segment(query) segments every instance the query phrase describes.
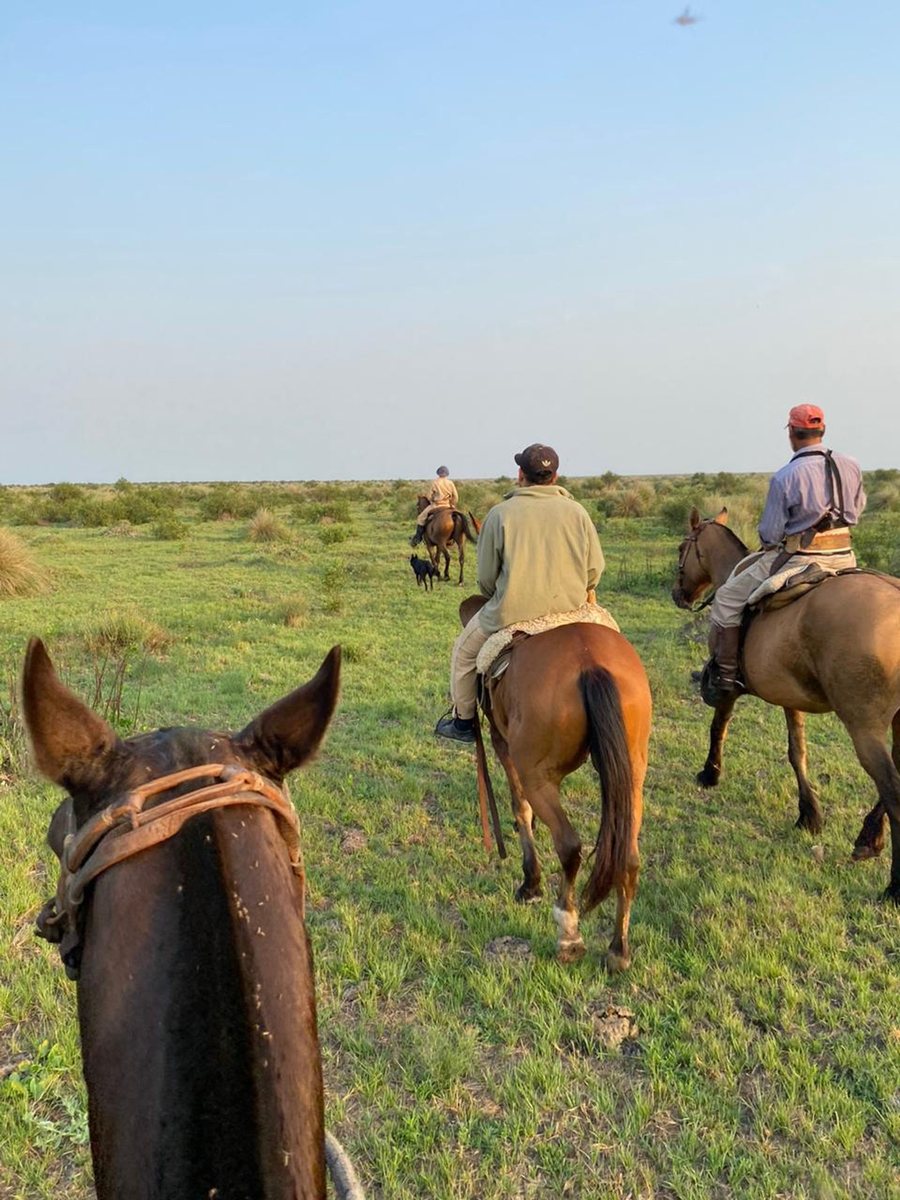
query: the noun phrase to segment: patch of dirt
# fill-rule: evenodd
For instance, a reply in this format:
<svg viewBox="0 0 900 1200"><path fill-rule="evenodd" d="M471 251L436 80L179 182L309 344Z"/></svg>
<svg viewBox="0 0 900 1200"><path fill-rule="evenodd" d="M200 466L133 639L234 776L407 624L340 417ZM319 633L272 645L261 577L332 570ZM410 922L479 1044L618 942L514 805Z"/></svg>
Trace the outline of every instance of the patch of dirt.
<svg viewBox="0 0 900 1200"><path fill-rule="evenodd" d="M639 1032L639 1028L633 1012L626 1008L600 1002L595 1005L590 1005L588 1010L590 1015L593 1034L602 1047L612 1050L619 1049L626 1053L625 1044L635 1040Z"/></svg>
<svg viewBox="0 0 900 1200"><path fill-rule="evenodd" d="M359 829L354 828L346 831L342 837L340 849L343 854L354 854L367 848L367 838L363 831Z"/></svg>
<svg viewBox="0 0 900 1200"><path fill-rule="evenodd" d="M526 959L531 958L533 954L531 945L526 939L505 935L494 939L485 946L485 956L489 958Z"/></svg>

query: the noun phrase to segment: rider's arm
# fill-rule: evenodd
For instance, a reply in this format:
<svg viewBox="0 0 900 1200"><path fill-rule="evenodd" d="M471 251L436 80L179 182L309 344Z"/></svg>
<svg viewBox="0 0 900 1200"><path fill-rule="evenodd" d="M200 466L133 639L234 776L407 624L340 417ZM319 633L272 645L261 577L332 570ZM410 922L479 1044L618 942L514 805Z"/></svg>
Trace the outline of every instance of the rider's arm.
<svg viewBox="0 0 900 1200"><path fill-rule="evenodd" d="M785 535L785 525L787 517L787 504L783 483L777 476L773 476L770 482L768 494L765 506L758 528L760 539L764 546L775 546L781 543Z"/></svg>
<svg viewBox="0 0 900 1200"><path fill-rule="evenodd" d="M587 592L594 591L605 567L605 560L596 529L589 517L587 518L588 532L587 577Z"/></svg>
<svg viewBox="0 0 900 1200"><path fill-rule="evenodd" d="M491 519L492 513L488 513L478 538L477 549L477 580L479 589L482 595L490 597L494 594L502 565L502 558L498 538L501 531L499 522Z"/></svg>

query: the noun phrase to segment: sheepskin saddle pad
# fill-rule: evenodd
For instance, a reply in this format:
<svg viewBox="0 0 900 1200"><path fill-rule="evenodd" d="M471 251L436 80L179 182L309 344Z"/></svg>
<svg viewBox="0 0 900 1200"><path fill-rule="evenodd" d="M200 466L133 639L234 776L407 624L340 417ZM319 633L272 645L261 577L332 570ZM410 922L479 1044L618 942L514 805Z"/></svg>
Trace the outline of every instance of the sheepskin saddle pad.
<svg viewBox="0 0 900 1200"><path fill-rule="evenodd" d="M578 623L587 623L603 625L619 632L619 625L606 609L596 604L587 603L577 609L562 613L554 613L515 623L500 630L490 636L479 651L476 662L477 671L486 676L498 677L508 664L508 656L501 662L497 663L497 670L492 673L491 668L503 650L509 647L516 635L532 636L567 624Z"/></svg>

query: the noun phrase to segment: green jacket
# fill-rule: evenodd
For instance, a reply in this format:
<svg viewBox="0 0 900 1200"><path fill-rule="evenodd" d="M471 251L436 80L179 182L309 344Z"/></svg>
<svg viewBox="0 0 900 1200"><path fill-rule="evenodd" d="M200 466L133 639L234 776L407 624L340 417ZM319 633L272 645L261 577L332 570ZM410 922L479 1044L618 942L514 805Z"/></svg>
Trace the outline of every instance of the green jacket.
<svg viewBox="0 0 900 1200"><path fill-rule="evenodd" d="M604 558L595 527L585 509L560 485L531 485L516 488L488 512L478 539L478 587L489 600L479 612L480 625L489 634L516 622L554 613L570 611L584 605L588 590L595 587L604 568Z"/></svg>

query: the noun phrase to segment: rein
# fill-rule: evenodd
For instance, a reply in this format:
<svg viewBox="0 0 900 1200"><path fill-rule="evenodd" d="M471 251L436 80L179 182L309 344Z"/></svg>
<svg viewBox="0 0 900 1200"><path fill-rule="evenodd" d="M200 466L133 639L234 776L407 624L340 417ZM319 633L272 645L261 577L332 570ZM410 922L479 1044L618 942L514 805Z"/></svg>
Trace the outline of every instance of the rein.
<svg viewBox="0 0 900 1200"><path fill-rule="evenodd" d="M213 810L238 805L263 807L273 812L290 855L291 870L298 877L302 907L305 877L297 816L285 791L251 770L236 765L206 764L170 774L136 788L92 817L81 829L66 834L60 858L60 873L56 896L45 904L37 919L37 935L58 946L70 978L77 978L82 944L78 917L87 886L105 870L173 837L191 817ZM202 778L219 779L216 783L156 804L154 798L178 785Z"/></svg>

